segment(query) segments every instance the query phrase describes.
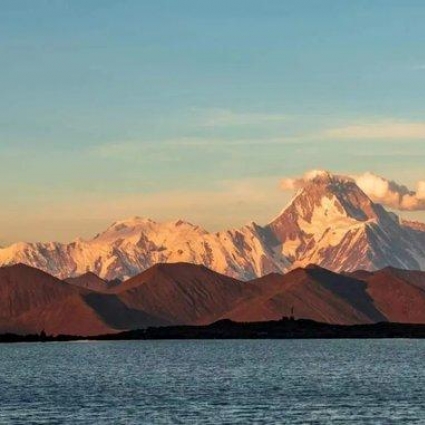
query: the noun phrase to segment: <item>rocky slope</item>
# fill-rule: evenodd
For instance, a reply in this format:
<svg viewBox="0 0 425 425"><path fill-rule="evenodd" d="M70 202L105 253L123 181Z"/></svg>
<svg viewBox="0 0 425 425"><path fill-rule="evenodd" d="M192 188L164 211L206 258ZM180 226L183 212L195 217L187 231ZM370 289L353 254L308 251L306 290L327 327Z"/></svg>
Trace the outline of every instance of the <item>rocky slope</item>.
<svg viewBox="0 0 425 425"><path fill-rule="evenodd" d="M335 271L374 270L390 266L405 269L425 270L425 225L419 223L403 222L393 213L387 211L380 205L372 202L362 190L350 179L324 172L315 176L294 198L278 217L265 227L252 223L240 228L211 234L198 226L180 220L167 223L158 223L150 219L134 218L114 223L107 230L90 240L77 240L69 244L57 243L19 243L0 249L0 265L24 263L45 271L59 278L77 277L89 271L106 280L127 279L158 263L186 262L203 265L218 272L238 279L247 280L274 272L284 272L313 263Z"/></svg>

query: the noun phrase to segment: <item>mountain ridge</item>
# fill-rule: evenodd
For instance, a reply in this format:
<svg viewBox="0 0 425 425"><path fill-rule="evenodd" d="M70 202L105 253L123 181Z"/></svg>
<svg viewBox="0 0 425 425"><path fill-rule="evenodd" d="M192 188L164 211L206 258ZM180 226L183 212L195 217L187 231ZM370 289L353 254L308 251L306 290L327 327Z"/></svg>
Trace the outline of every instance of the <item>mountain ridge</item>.
<svg viewBox="0 0 425 425"><path fill-rule="evenodd" d="M287 207L268 224L261 226L252 222L240 228L211 233L201 227L182 220L160 223L148 218L135 217L113 223L103 232L88 240L78 239L70 243L17 243L0 249L0 266L22 262L45 271L59 278L74 278L90 271L107 281L127 279L158 263L169 263L184 262L203 265L218 272L238 279L249 280L273 272L284 273L292 269L314 263L334 271L375 270L390 266L407 269L425 270L425 224L403 220L379 204L373 202L352 179L326 172L316 174L294 197Z"/></svg>

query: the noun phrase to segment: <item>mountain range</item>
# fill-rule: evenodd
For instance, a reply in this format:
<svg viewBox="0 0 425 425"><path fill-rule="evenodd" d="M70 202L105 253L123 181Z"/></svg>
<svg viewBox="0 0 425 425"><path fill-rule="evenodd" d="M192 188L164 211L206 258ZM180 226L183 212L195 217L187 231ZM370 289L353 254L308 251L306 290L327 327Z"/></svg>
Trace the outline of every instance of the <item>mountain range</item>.
<svg viewBox="0 0 425 425"><path fill-rule="evenodd" d="M181 325L204 325L223 319L245 322L276 320L293 315L297 318L305 318L327 323L350 324L373 323L385 321L412 323L425 323L425 272L386 268L375 272L361 271L339 274L314 265L295 269L285 274L272 273L250 281L242 281L215 272L203 266L186 263L158 264L123 282L111 284L90 274L86 274L77 279L62 281L40 270L22 264L0 267L0 333L34 334L43 331L50 335L64 334L85 336L119 332L123 330L144 328L150 326Z"/></svg>
<svg viewBox="0 0 425 425"><path fill-rule="evenodd" d="M373 271L389 266L401 269L425 270L425 224L405 221L379 204L375 203L349 178L322 171L309 181L295 196L289 205L269 224L262 226L252 222L240 228L213 233L183 220L161 223L139 217L117 222L91 240L79 239L70 243L16 243L0 250L0 266L23 263L44 271L60 279L76 278L88 272L105 281L97 284L109 286L106 282L126 280L159 263L184 262L203 265L215 271L240 280L248 280L274 273L285 273L291 270L313 264L338 272L347 272L359 270Z"/></svg>

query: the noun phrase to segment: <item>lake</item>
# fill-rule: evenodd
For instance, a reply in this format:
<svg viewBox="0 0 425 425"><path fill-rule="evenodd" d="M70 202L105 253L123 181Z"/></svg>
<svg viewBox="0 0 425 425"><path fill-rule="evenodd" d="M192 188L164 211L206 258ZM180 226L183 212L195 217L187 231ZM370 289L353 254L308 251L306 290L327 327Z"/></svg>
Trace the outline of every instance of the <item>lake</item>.
<svg viewBox="0 0 425 425"><path fill-rule="evenodd" d="M425 340L250 340L140 341L0 344L0 424L59 424L63 423L100 424L310 424L425 424Z"/></svg>

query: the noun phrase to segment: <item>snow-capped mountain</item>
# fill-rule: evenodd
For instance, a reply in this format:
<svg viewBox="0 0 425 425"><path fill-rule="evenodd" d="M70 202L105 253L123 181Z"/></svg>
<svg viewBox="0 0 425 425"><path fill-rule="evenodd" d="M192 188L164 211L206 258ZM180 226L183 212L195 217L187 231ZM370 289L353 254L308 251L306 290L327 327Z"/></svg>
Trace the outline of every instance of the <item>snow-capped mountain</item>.
<svg viewBox="0 0 425 425"><path fill-rule="evenodd" d="M276 238L279 242L275 247L292 262L292 268L306 266L313 263L334 271L371 270L379 269L389 265L405 269L425 269L425 234L418 223L414 226L402 222L396 214L387 211L379 204L373 203L352 179L342 176L337 176L323 171L310 180L281 214L266 227Z"/></svg>
<svg viewBox="0 0 425 425"><path fill-rule="evenodd" d="M425 270L425 228L421 223L403 222L393 213L387 211L380 205L372 202L352 179L321 172L314 176L275 220L265 226L251 223L239 229L210 233L200 227L181 220L167 223L158 223L152 220L137 217L117 222L91 240L78 240L68 244L58 243L17 243L0 250L0 265L24 263L43 270L60 278L77 276L90 271L107 280L129 278L157 263L187 262L204 265L220 273L244 280L274 272L284 272L294 268L314 263L335 271L372 270L379 269L389 265L400 268Z"/></svg>
<svg viewBox="0 0 425 425"><path fill-rule="evenodd" d="M152 220L137 217L114 223L108 229L91 240L78 240L68 244L56 243L18 243L0 250L0 265L24 263L43 270L60 278L78 276L90 270L106 280L118 279L122 280L135 275L157 263L186 262L200 264L227 275L246 279L266 274L272 271L287 269L291 264L282 256L274 257L270 242L262 228L254 223L247 225L240 229L214 233L210 233L200 227L181 220L167 223L158 223Z"/></svg>

